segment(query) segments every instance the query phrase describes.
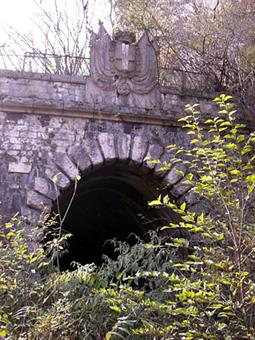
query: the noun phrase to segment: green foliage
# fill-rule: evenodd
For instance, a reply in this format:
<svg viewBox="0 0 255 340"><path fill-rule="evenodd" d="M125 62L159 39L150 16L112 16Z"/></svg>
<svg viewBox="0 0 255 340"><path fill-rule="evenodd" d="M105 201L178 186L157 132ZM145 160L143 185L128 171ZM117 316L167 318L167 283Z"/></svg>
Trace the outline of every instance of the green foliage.
<svg viewBox="0 0 255 340"><path fill-rule="evenodd" d="M190 137L190 148L186 150L173 145L167 147L177 155L168 164L185 164L190 171L185 176L187 185L191 187L189 195L197 195L202 205L211 207L209 212L197 210L186 202L176 203L167 196L161 196L148 204L152 206L167 207L181 216L178 224L170 223L162 227L160 231L149 231L145 241L138 239L133 246L116 240L112 241L118 256L116 260L105 258L101 268L90 264L83 266L77 264L74 271L61 272L52 265L52 255L62 250L66 236L51 240L44 247L36 243L41 230L36 228L28 234L20 219L15 218L1 227L0 238L1 245L0 252L0 334L11 339L232 339L255 339L255 286L254 267L255 235L254 212L255 173L254 150L255 135L239 122L229 96L221 95L213 101L219 106L219 113L203 120L196 105L187 105L188 116L180 120Z"/></svg>

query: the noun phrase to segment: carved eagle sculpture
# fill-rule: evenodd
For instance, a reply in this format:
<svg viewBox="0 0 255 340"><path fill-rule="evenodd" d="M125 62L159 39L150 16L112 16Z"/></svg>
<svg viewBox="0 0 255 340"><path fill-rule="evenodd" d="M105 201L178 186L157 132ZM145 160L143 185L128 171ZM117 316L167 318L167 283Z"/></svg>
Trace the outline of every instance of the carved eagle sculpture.
<svg viewBox="0 0 255 340"><path fill-rule="evenodd" d="M142 95L150 92L156 85L158 81L157 64L157 58L156 54L157 48L156 44L150 42L145 32L139 41L135 44L135 36L130 33L123 33L119 32L115 36L113 41L101 23L98 34L92 33L91 44L91 78L96 85L103 90L111 91L116 90L121 95L127 95L131 92Z"/></svg>

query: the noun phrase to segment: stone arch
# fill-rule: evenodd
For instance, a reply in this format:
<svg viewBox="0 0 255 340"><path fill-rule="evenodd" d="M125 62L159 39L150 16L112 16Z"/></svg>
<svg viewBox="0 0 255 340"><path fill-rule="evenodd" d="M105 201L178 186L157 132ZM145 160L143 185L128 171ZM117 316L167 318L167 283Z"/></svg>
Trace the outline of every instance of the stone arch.
<svg viewBox="0 0 255 340"><path fill-rule="evenodd" d="M103 204L101 198L104 189L117 207L114 212L121 210L118 199L125 201L123 213L118 221L124 220L124 228L127 232L117 235L124 239L132 232L142 236L146 229L142 227L142 221L137 219L136 215L140 214L148 224L150 228L155 228L163 224L165 219L176 219L174 215L170 216L169 211L147 214L146 208L148 200L153 199L159 195L162 191L170 195L172 199L181 202L185 200L189 204L196 204L198 199L188 192L190 188L185 182L185 166L181 164L175 166L164 174L158 173L157 165L151 165L144 162L146 156L167 161L169 156L160 145L151 144L145 137L126 134L118 135L102 132L88 142L84 141L81 145L73 145L67 149L66 153L57 154L45 165L45 177L35 177L33 190L28 191L26 205L22 209L30 220L38 220L41 211L49 212L55 209L54 201L59 198L63 212L70 199L73 183L78 175L82 173L82 177L73 206L75 210L70 212L74 222L77 223L75 216L79 199L83 199L83 206L89 205L92 210L88 218L92 224L91 219L96 210L91 206L91 202L83 197L92 194L94 204L99 204L101 210ZM112 238L116 235L116 227L112 234L106 233L105 237ZM133 226L130 230L125 220L126 212L126 219ZM104 224L104 219L98 219L98 224ZM76 230L77 235L85 235ZM183 175L175 171L182 170ZM94 191L98 191L99 196L95 195ZM106 181L103 190L102 182ZM140 203L136 206L136 199ZM97 232L102 233L102 228ZM79 256L73 259L79 260ZM108 216L106 211L104 216ZM94 248L98 247L94 243Z"/></svg>
<svg viewBox="0 0 255 340"><path fill-rule="evenodd" d="M154 171L158 176L163 178L171 194L177 199L187 193L189 187L183 183L186 179L176 173L176 169L181 170L185 173L186 169L182 164L172 168L169 172L158 172L158 166L144 162L145 157L149 157L163 161L169 160L169 156L163 147L158 144L153 144L143 136L127 134L123 133L116 136L112 133L102 132L92 138L90 136L81 144L75 144L69 147L65 153L58 153L49 159L43 171L43 176L38 176L34 178L33 188L27 192L27 197L24 205L21 210L22 214L32 220L37 220L41 211L50 211L52 207L52 202L59 196L60 192L68 188L72 182L81 172L85 174L91 170L110 162L119 161L134 164L136 168L143 167L149 171Z"/></svg>

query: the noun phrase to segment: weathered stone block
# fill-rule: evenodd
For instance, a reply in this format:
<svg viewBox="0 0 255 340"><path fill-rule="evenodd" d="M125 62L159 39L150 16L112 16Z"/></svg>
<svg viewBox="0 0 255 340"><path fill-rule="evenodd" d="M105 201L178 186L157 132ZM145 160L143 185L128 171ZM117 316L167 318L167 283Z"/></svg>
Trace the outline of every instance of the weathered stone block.
<svg viewBox="0 0 255 340"><path fill-rule="evenodd" d="M212 207L211 203L206 200L207 199L202 199L201 201L193 205L188 209L193 212L194 212L198 215L199 215L203 212L204 214L208 214L209 213L212 211Z"/></svg>
<svg viewBox="0 0 255 340"><path fill-rule="evenodd" d="M41 211L50 211L52 203L50 199L46 198L46 197L41 195L36 192L31 190L27 192L27 206Z"/></svg>
<svg viewBox="0 0 255 340"><path fill-rule="evenodd" d="M75 146L71 146L68 150L68 153L69 157L73 160L77 167L82 171L83 171L90 168L92 165L91 161L88 155L87 156L87 151L82 147L79 145L73 145Z"/></svg>
<svg viewBox="0 0 255 340"><path fill-rule="evenodd" d="M73 180L79 175L79 171L77 168L67 155L63 154L58 154L56 157L55 163L59 166L66 175L72 180Z"/></svg>
<svg viewBox="0 0 255 340"><path fill-rule="evenodd" d="M57 187L62 190L67 188L70 184L70 180L61 172L56 168L48 167L50 168L46 168L45 173L46 176L53 182L54 182Z"/></svg>
<svg viewBox="0 0 255 340"><path fill-rule="evenodd" d="M40 211L33 209L29 208L26 206L22 207L21 206L20 214L21 212L21 216L27 218L28 221L37 225L39 224L41 219L42 213Z"/></svg>
<svg viewBox="0 0 255 340"><path fill-rule="evenodd" d="M159 145L151 144L149 147L146 158L147 156L149 159L149 160L145 162L146 167L153 170L156 167L157 163L151 162L150 161L150 160L155 161L160 161L160 158L164 151L163 147Z"/></svg>
<svg viewBox="0 0 255 340"><path fill-rule="evenodd" d="M131 136L127 134L119 134L117 138L117 151L118 157L120 160L124 160L128 159L130 155L131 141Z"/></svg>
<svg viewBox="0 0 255 340"><path fill-rule="evenodd" d="M37 177L35 178L34 189L35 191L49 198L50 199L55 200L59 194L59 192L57 188L52 185L47 179L41 177Z"/></svg>
<svg viewBox="0 0 255 340"><path fill-rule="evenodd" d="M184 177L186 171L186 167L182 164L176 164L170 171L166 176L165 179L168 184L169 185L173 185L177 183L180 179Z"/></svg>
<svg viewBox="0 0 255 340"><path fill-rule="evenodd" d="M170 192L174 197L178 197L182 195L190 189L191 189L192 186L190 184L186 184L185 182L187 179L185 176L179 183L175 184Z"/></svg>
<svg viewBox="0 0 255 340"><path fill-rule="evenodd" d="M171 160L173 157L173 155L166 150L168 149L164 149L163 153L160 158L160 163L156 165L154 170L157 175L157 176L161 177L165 177L167 173L168 173L171 168ZM165 168L165 170L161 170L161 168Z"/></svg>
<svg viewBox="0 0 255 340"><path fill-rule="evenodd" d="M201 201L202 197L198 194L191 191L189 192L185 195L185 201L186 201L188 205L192 205L197 203Z"/></svg>
<svg viewBox="0 0 255 340"><path fill-rule="evenodd" d="M190 190L183 195L178 198L177 203L179 205L180 205L184 202L186 202L188 206L194 205L195 204L201 201L202 197L199 195L195 193L191 190Z"/></svg>
<svg viewBox="0 0 255 340"><path fill-rule="evenodd" d="M114 135L110 133L108 133L102 132L104 133L100 133L98 137L99 142L104 155L104 158L107 162L107 160L111 160L116 158L116 152L115 148Z"/></svg>
<svg viewBox="0 0 255 340"><path fill-rule="evenodd" d="M13 173L22 173L26 174L31 172L32 168L32 163L28 163L14 162L10 162L8 168L8 172Z"/></svg>
<svg viewBox="0 0 255 340"><path fill-rule="evenodd" d="M94 136L94 139L88 140L87 138L84 142L83 145L85 148L85 149L93 164L93 166L96 166L102 164L104 161L103 155L102 154L99 145L97 141Z"/></svg>
<svg viewBox="0 0 255 340"><path fill-rule="evenodd" d="M142 163L146 155L148 147L148 143L143 136L135 136L133 140L132 150L131 159L139 164L140 163Z"/></svg>
<svg viewBox="0 0 255 340"><path fill-rule="evenodd" d="M0 120L5 120L6 116L6 113L1 111L0 114Z"/></svg>

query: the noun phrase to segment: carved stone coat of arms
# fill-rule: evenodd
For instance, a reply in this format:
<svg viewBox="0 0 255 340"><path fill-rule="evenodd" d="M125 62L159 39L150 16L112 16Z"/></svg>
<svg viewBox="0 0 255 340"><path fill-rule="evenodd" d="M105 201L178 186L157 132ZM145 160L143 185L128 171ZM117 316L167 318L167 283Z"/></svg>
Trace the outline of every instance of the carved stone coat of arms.
<svg viewBox="0 0 255 340"><path fill-rule="evenodd" d="M158 98L158 92L157 85L158 81L157 62L157 47L155 43L149 41L148 35L144 33L138 42L135 42L135 35L129 32L117 32L112 40L101 23L98 34L92 33L91 46L90 66L91 80L88 90L90 94L105 104L109 103L123 105L152 108L157 106Z"/></svg>

